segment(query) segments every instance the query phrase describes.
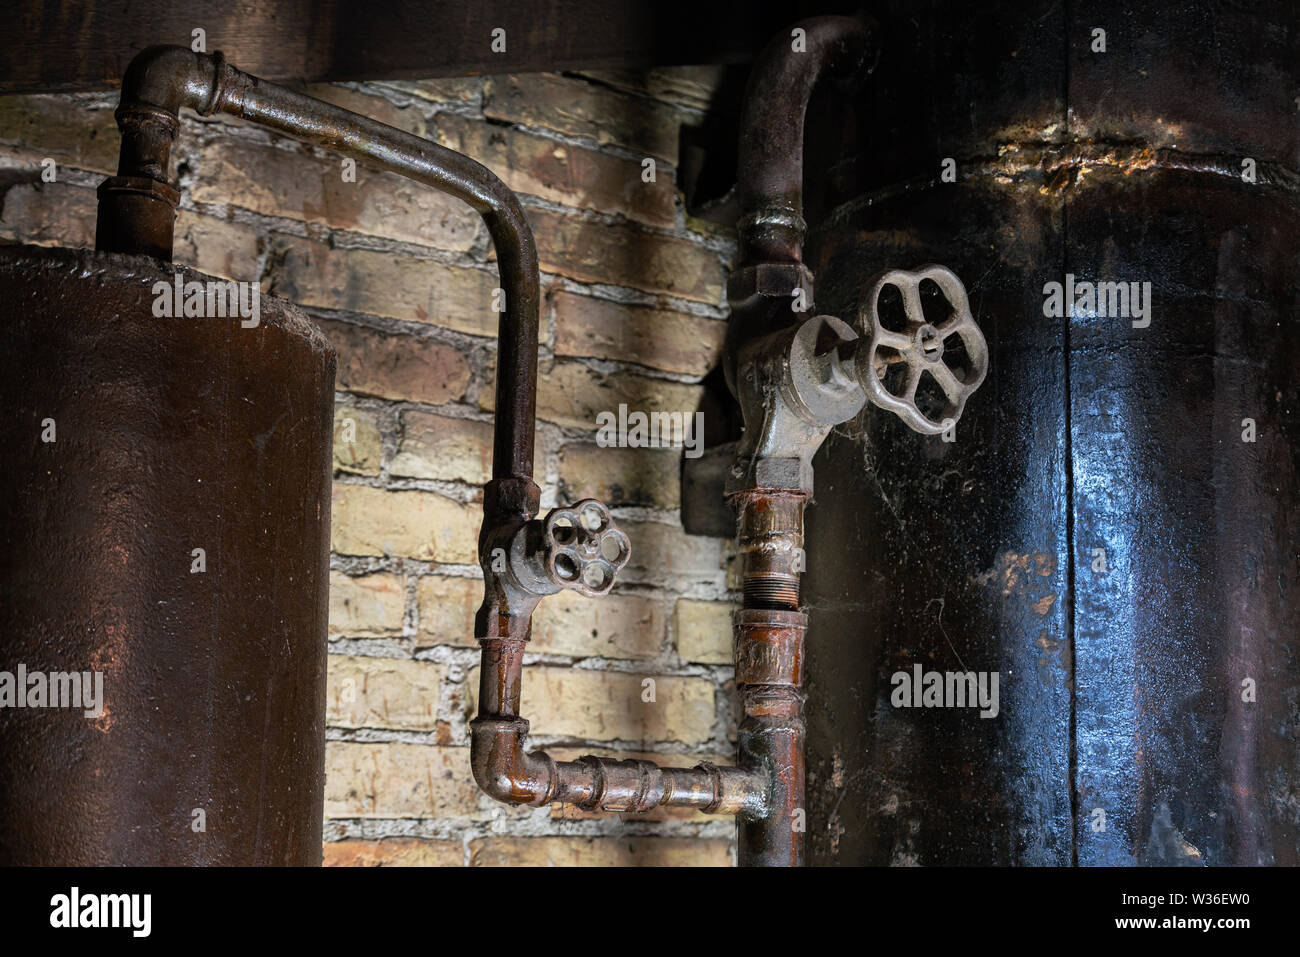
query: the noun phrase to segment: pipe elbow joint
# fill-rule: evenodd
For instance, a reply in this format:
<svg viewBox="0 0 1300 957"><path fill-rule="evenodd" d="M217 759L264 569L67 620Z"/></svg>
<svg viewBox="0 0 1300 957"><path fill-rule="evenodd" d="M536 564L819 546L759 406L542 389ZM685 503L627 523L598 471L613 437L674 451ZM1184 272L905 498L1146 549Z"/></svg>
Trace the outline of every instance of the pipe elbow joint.
<svg viewBox="0 0 1300 957"><path fill-rule="evenodd" d="M182 107L189 106L206 115L215 109L221 71L224 63L220 54L197 53L185 47L173 45L155 45L145 49L133 58L123 77L121 109L153 107L177 116Z"/></svg>
<svg viewBox="0 0 1300 957"><path fill-rule="evenodd" d="M772 41L756 59L742 109L738 170L740 265L764 262L799 262L807 226L802 215L804 118L813 89L823 77L857 77L873 67L878 48L874 22L864 17L824 16L803 20Z"/></svg>
<svg viewBox="0 0 1300 957"><path fill-rule="evenodd" d="M525 751L524 744L530 724L523 718L477 718L471 722L471 762L474 779L482 791L497 801L511 805L540 806L549 802L555 789L556 770L554 762L544 752L532 753Z"/></svg>

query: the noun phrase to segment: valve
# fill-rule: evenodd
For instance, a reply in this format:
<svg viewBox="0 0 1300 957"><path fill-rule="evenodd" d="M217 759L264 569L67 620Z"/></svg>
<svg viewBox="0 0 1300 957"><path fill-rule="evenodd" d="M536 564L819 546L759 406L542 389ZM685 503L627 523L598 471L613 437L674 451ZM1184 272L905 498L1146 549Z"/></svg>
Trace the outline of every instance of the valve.
<svg viewBox="0 0 1300 957"><path fill-rule="evenodd" d="M966 401L982 382L989 366L987 343L972 316L965 288L958 277L946 267L931 264L914 271L890 270L876 278L863 302L857 321L865 343L857 349L857 379L870 402L896 414L914 431L932 435L948 431L961 416ZM900 291L906 317L906 327L898 332L885 328L880 319L880 296L888 285ZM947 318L933 325L925 318L920 291L922 281L935 282L951 310ZM929 375L941 389L947 401L937 421L917 406L917 390L923 375ZM944 360L945 351L951 349L953 336L961 341L967 362L955 369ZM901 392L890 391L886 384L890 365L904 364Z"/></svg>
<svg viewBox="0 0 1300 957"><path fill-rule="evenodd" d="M511 564L521 585L535 595L553 594L569 588L589 597L597 597L607 594L613 586L617 574L628 562L631 552L629 539L615 524L606 506L595 499L585 499L571 506L555 508L542 519L528 523L513 540L511 546Z"/></svg>

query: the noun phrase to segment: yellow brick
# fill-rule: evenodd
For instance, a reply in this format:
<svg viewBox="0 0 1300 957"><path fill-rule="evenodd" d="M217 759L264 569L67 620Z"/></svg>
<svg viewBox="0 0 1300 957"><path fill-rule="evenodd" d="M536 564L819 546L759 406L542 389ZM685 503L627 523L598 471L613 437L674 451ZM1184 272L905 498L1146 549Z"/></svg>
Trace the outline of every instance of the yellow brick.
<svg viewBox="0 0 1300 957"><path fill-rule="evenodd" d="M439 494L421 491L390 491L367 486L335 484L333 492L332 533L333 551L343 555L391 555L447 563L477 563L477 537L482 518L480 508L477 504L464 505Z"/></svg>
<svg viewBox="0 0 1300 957"><path fill-rule="evenodd" d="M628 411L680 413L694 415L703 397L703 387L624 373L605 374L594 371L576 362L556 362L541 371L538 384L538 418L562 425L588 430L594 442L598 430L597 413L608 411L617 417L620 404L626 404ZM480 404L485 408L494 408L495 390L487 387L480 394Z"/></svg>
<svg viewBox="0 0 1300 957"><path fill-rule="evenodd" d="M464 268L404 256L361 249L339 249L305 239L276 236L274 247L273 287L276 293L305 307L329 308L431 324L473 335L495 338L500 314L493 309L492 293L501 284L495 270Z"/></svg>
<svg viewBox="0 0 1300 957"><path fill-rule="evenodd" d="M724 585L726 578L724 567L724 540L686 534L681 526L655 522L625 522L620 525L629 537L631 544L631 556L624 572L625 578L644 581L663 582L665 576L680 576L694 582Z"/></svg>
<svg viewBox="0 0 1300 957"><path fill-rule="evenodd" d="M734 660L732 618L735 607L729 603L681 599L676 604L674 621L675 641L678 654L683 660L711 664L732 664Z"/></svg>
<svg viewBox="0 0 1300 957"><path fill-rule="evenodd" d="M399 730L432 730L436 727L441 685L446 675L446 668L438 663L395 658L330 655L328 661L327 703L326 720L329 726L347 728L375 728Z"/></svg>
<svg viewBox="0 0 1300 957"><path fill-rule="evenodd" d="M41 159L53 158L60 167L67 166L108 174L116 171L120 140L112 109L87 109L80 103L66 96L37 94L0 96L0 142L7 145L6 153L39 170ZM57 169L60 180L64 179L63 170Z"/></svg>
<svg viewBox="0 0 1300 957"><path fill-rule="evenodd" d="M471 370L465 355L452 345L402 334L391 334L351 322L338 322L317 318L316 324L337 352L336 390L434 404L457 400L463 396L471 377Z"/></svg>
<svg viewBox="0 0 1300 957"><path fill-rule="evenodd" d="M664 612L660 601L634 595L610 594L598 599L591 599L571 591L563 591L542 599L534 616L529 651L586 657L594 656L631 659L649 659L658 655L664 634Z"/></svg>
<svg viewBox="0 0 1300 957"><path fill-rule="evenodd" d="M490 477L493 429L492 423L451 417L417 411L408 411L402 415L402 437L390 468L393 475L421 478L461 481L480 486Z"/></svg>
<svg viewBox="0 0 1300 957"><path fill-rule="evenodd" d="M475 157L500 177L511 190L560 204L599 211L608 215L619 215L669 229L675 225L676 187L671 167L660 167L653 182L645 181L641 161L539 136L514 128L501 128L449 113L438 117L437 140L441 145Z"/></svg>
<svg viewBox="0 0 1300 957"><path fill-rule="evenodd" d="M416 646L449 645L467 647L478 647L474 637L474 617L483 597L483 583L480 579L427 576L419 579L418 589L419 625Z"/></svg>
<svg viewBox="0 0 1300 957"><path fill-rule="evenodd" d="M260 259L264 243L262 237L251 227L199 214L191 210L181 209L177 214L174 236L174 261L213 275L238 281L251 282L260 280Z"/></svg>
<svg viewBox="0 0 1300 957"><path fill-rule="evenodd" d="M412 81L383 81L378 85L431 101L441 103L450 103L473 104L479 100L483 80L479 77L446 78Z"/></svg>
<svg viewBox="0 0 1300 957"><path fill-rule="evenodd" d="M353 577L333 570L330 574L330 599L329 630L330 636L359 637L376 637L401 636L405 604L405 584L399 576L382 573Z"/></svg>
<svg viewBox="0 0 1300 957"><path fill-rule="evenodd" d="M387 838L379 840L348 839L324 844L324 866L331 867L415 866L456 867L464 864L464 851L461 842L449 840L429 840L413 838Z"/></svg>
<svg viewBox="0 0 1300 957"><path fill-rule="evenodd" d="M0 236L25 243L74 247L93 247L96 229L96 197L93 189L57 182L12 185L0 198L3 203L3 212L0 218Z"/></svg>
<svg viewBox="0 0 1300 957"><path fill-rule="evenodd" d="M571 503L593 496L608 505L645 505L672 509L680 506L680 473L681 451L676 449L604 448L597 445L570 443L561 448L559 467L559 493L563 502Z"/></svg>
<svg viewBox="0 0 1300 957"><path fill-rule="evenodd" d="M485 115L514 123L543 127L593 139L603 144L614 143L658 157L669 163L676 163L678 151L678 130L686 118L670 106L639 96L632 96L595 83L548 73L531 73L520 75L490 77L484 82L483 107Z"/></svg>
<svg viewBox="0 0 1300 957"><path fill-rule="evenodd" d="M435 818L449 820L481 820L493 816L492 801L481 793L472 778L468 748L445 747L392 743L361 743L329 741L326 746L325 814L327 818Z"/></svg>
<svg viewBox="0 0 1300 957"><path fill-rule="evenodd" d="M318 159L301 147L286 149L220 137L203 147L192 195L197 202L229 204L260 213L449 250L470 250L485 231L480 219L467 205L448 195L393 173L381 173L357 163L355 183L343 180L343 157Z"/></svg>
<svg viewBox="0 0 1300 957"><path fill-rule="evenodd" d="M680 373L703 376L720 362L727 322L659 308L621 303L560 291L554 295L556 326L555 353L559 355L613 359Z"/></svg>
<svg viewBox="0 0 1300 957"><path fill-rule="evenodd" d="M381 467L382 453L382 436L375 413L338 404L334 410L333 463L335 470L355 474L378 475Z"/></svg>
<svg viewBox="0 0 1300 957"><path fill-rule="evenodd" d="M528 218L534 229L542 270L585 282L615 283L653 293L662 293L715 305L723 303L726 274L718 254L704 246L671 236L652 235L628 225L589 222L553 211L529 208Z"/></svg>
<svg viewBox="0 0 1300 957"><path fill-rule="evenodd" d="M646 743L668 741L698 744L711 739L714 716L715 685L707 679L669 676L649 676L536 665L526 668L523 676L522 715L532 722L532 733L592 740L620 740ZM647 677L654 682L655 701L649 703L641 700ZM466 681L468 692L475 693L479 684L477 667Z"/></svg>

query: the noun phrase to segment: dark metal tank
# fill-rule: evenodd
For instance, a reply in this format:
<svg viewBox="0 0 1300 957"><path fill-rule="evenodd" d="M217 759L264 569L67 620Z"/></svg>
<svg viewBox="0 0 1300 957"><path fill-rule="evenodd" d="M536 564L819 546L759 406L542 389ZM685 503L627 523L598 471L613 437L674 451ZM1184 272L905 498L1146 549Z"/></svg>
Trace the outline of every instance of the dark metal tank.
<svg viewBox="0 0 1300 957"><path fill-rule="evenodd" d="M0 250L0 389L6 465L0 471L0 672L102 672L102 714L88 718L82 708L0 708L0 864L320 864L321 850L332 401L336 359L327 342L294 305L262 297L257 326L232 318L159 318L153 312L155 282L207 281L210 277L145 258L83 251L13 247Z"/></svg>
<svg viewBox="0 0 1300 957"><path fill-rule="evenodd" d="M809 862L820 864L1300 864L1300 430L1296 369L1300 364L1300 178L1300 31L1293 3L1144 5L1032 3L966 5L895 3L876 9L883 37L880 65L854 101L833 89L818 95L808 119L808 262L817 275L817 310L852 319L872 273L939 261L959 273L991 350L991 371L958 425L956 442L914 434L893 416L869 412L831 437L816 461L816 501L808 510L807 639ZM891 677L920 665L926 670L1000 672L999 715L982 719L974 708L895 708ZM1045 285L1078 280L1151 282L1150 316L1044 315ZM942 179L947 157L955 160L956 182Z"/></svg>

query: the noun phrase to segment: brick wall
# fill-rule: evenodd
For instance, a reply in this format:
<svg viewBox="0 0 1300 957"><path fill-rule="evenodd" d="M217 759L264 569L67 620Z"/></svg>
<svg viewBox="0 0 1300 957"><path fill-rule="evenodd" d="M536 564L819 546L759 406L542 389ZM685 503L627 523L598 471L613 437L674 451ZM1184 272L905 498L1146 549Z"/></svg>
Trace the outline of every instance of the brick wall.
<svg viewBox="0 0 1300 957"><path fill-rule="evenodd" d="M251 281L306 307L338 348L324 860L328 864L727 864L733 856L732 820L675 810L611 818L562 807L527 810L500 806L479 793L469 772L467 727L478 677L472 618L482 591L475 553L481 486L489 471L497 277L485 228L467 206L401 179L361 169L346 183L339 157L230 121L186 118L175 155L182 195L175 259L218 276ZM544 508L594 495L611 504L635 551L614 594L596 602L568 593L542 602L524 677L523 705L538 744L562 758L589 752L678 763L701 757L729 763L734 755L727 542L685 536L679 520L678 451L597 448L594 417L601 410L692 411L699 406L702 376L716 364L724 333L723 285L733 246L730 235L686 217L675 184L678 129L699 121L715 73L681 68L642 75L534 75L310 87L312 94L479 158L520 195L537 235L544 292L536 454ZM96 184L116 163L115 94L0 97L0 241L93 246ZM656 678L656 701L642 702L642 678ZM56 162L56 182L40 179L45 157ZM655 182L642 178L645 159L655 160Z"/></svg>

